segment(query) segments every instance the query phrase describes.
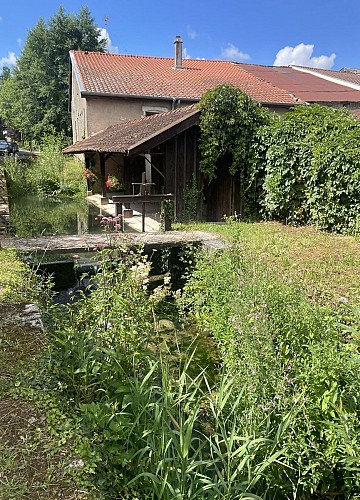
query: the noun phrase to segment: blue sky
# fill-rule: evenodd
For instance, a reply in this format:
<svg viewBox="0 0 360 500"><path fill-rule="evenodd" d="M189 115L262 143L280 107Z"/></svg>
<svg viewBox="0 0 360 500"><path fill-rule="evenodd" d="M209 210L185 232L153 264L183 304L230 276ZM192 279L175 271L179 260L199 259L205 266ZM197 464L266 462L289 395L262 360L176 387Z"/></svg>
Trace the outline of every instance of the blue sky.
<svg viewBox="0 0 360 500"><path fill-rule="evenodd" d="M183 0L179 1L141 0L64 1L50 0L16 0L15 4L7 3L0 11L0 67L13 63L20 54L28 32L41 16L47 20L56 13L61 3L67 12L79 12L82 5L87 4L98 27L107 30L111 43L110 51L131 54L173 57L173 43L175 35L182 35L185 57L212 59L229 59L247 63L270 65L298 64L329 69L340 69L345 66L360 67L359 34L360 0L222 0Z"/></svg>

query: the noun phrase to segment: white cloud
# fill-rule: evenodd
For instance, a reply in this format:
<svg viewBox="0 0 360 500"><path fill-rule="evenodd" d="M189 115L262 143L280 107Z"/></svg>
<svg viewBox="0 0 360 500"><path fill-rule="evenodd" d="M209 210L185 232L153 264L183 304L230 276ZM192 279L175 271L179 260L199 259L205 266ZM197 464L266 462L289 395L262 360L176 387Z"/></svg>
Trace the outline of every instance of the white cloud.
<svg viewBox="0 0 360 500"><path fill-rule="evenodd" d="M17 38L17 42L19 46L21 46L23 41L22 38L18 37L20 38Z"/></svg>
<svg viewBox="0 0 360 500"><path fill-rule="evenodd" d="M8 52L8 56L7 56L0 58L0 67L12 65L16 65L17 60L14 52Z"/></svg>
<svg viewBox="0 0 360 500"><path fill-rule="evenodd" d="M0 22L4 21L3 20L3 19L0 15Z"/></svg>
<svg viewBox="0 0 360 500"><path fill-rule="evenodd" d="M183 59L187 59L202 60L206 60L205 58L197 57L195 58L193 57L188 53L186 48L184 46L183 53Z"/></svg>
<svg viewBox="0 0 360 500"><path fill-rule="evenodd" d="M252 58L247 54L242 52L235 46L231 43L228 43L227 47L224 48L221 53L221 56L227 59L233 60L234 61L249 60Z"/></svg>
<svg viewBox="0 0 360 500"><path fill-rule="evenodd" d="M277 53L276 58L273 64L275 66L283 66L294 65L311 67L321 69L330 69L333 67L336 56L337 55L333 53L329 56L322 55L318 57L312 57L314 45L305 45L303 42L294 47L287 46L283 48Z"/></svg>
<svg viewBox="0 0 360 500"><path fill-rule="evenodd" d="M198 37L198 35L196 31L194 30L188 25L187 28L187 34L189 38L193 40Z"/></svg>
<svg viewBox="0 0 360 500"><path fill-rule="evenodd" d="M183 55L183 59L192 59L191 55L188 53L186 48L184 46Z"/></svg>
<svg viewBox="0 0 360 500"><path fill-rule="evenodd" d="M118 47L112 45L110 37L108 32L107 29L103 28L99 28L99 40L106 40L105 50L110 53L114 53L117 54L118 52Z"/></svg>

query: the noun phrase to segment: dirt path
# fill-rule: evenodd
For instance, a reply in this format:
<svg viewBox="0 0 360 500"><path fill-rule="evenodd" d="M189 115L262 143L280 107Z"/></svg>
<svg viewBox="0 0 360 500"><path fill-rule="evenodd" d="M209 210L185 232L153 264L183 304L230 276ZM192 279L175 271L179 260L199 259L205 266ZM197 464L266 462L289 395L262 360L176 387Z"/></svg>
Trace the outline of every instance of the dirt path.
<svg viewBox="0 0 360 500"><path fill-rule="evenodd" d="M40 500L67 499L79 499L88 498L87 494L79 490L65 474L71 460L66 445L58 446L44 415L38 410L33 402L21 395L16 395L18 382L18 374L25 371L30 363L36 363L46 344L44 331L40 316L34 305L24 304L0 304L0 500L36 499Z"/></svg>

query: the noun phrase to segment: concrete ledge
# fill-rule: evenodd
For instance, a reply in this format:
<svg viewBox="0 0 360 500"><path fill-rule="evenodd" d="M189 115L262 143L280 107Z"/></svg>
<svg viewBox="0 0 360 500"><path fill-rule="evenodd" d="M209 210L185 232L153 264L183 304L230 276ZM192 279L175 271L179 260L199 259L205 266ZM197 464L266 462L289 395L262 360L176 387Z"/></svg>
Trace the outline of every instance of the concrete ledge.
<svg viewBox="0 0 360 500"><path fill-rule="evenodd" d="M4 238L2 241L2 247L14 248L20 252L27 253L31 252L54 253L74 253L90 251L96 251L105 247L111 247L119 245L125 245L129 247L133 247L139 244L152 248L158 248L166 246L180 246L191 243L199 243L211 250L218 250L226 247L225 243L218 239L217 235L203 231L171 231L167 232L135 233L112 233L111 235L101 234L87 234L79 236L74 235L30 238Z"/></svg>

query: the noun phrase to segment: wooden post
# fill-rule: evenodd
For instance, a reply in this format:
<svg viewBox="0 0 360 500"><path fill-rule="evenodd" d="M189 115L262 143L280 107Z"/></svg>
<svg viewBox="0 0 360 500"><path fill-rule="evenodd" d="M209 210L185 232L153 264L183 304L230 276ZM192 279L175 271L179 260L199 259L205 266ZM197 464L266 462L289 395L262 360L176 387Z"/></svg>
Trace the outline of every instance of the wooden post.
<svg viewBox="0 0 360 500"><path fill-rule="evenodd" d="M101 185L101 195L102 197L106 197L106 187L105 183L106 181L105 177L106 173L105 164L106 162L104 153L99 153L100 157L100 165Z"/></svg>
<svg viewBox="0 0 360 500"><path fill-rule="evenodd" d="M142 232L145 232L145 205L146 205L144 201L142 204Z"/></svg>
<svg viewBox="0 0 360 500"><path fill-rule="evenodd" d="M125 227L123 213L123 203L121 202L115 202L115 215L118 216L120 215L121 216L120 220L121 230L123 232L125 232Z"/></svg>
<svg viewBox="0 0 360 500"><path fill-rule="evenodd" d="M85 154L85 166L86 170L89 170L90 168L90 160L89 156ZM87 190L87 195L91 194L91 186L89 178L86 178Z"/></svg>

